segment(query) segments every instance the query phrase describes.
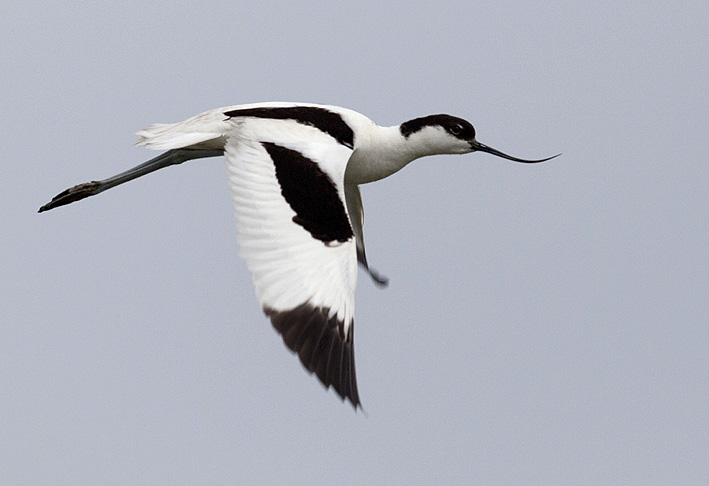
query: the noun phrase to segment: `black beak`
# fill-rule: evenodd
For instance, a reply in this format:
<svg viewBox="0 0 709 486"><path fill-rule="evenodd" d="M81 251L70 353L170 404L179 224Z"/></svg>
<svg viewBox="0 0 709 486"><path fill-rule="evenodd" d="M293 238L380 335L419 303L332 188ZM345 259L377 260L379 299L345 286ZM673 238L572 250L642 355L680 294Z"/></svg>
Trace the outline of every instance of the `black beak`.
<svg viewBox="0 0 709 486"><path fill-rule="evenodd" d="M473 140L469 142L474 152L475 151L481 151L485 152L504 158L514 161L525 163L537 163L547 161L554 158L562 154L558 154L547 158L535 160L530 160L517 158L506 154L495 149Z"/></svg>

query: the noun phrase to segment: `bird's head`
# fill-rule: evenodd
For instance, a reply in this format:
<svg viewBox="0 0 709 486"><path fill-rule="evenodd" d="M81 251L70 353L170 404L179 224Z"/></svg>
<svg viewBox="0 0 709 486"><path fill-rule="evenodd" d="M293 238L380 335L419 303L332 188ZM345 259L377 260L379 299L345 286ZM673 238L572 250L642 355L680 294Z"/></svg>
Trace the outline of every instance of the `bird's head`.
<svg viewBox="0 0 709 486"><path fill-rule="evenodd" d="M411 120L401 124L400 131L403 137L407 139L415 137L426 147L430 154L462 154L477 151L485 152L514 161L526 163L535 163L547 161L561 154L546 158L534 160L522 159L511 156L478 142L475 137L475 130L471 123L463 119L445 114L437 114Z"/></svg>

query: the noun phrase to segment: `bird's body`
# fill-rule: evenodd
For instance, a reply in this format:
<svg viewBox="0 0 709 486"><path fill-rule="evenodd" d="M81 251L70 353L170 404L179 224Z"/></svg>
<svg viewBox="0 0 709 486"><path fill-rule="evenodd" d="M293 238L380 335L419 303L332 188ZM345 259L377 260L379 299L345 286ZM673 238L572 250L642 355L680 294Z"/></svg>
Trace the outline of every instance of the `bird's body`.
<svg viewBox="0 0 709 486"><path fill-rule="evenodd" d="M258 103L211 110L178 123L154 125L138 132L138 145L167 152L145 163L109 179L81 184L65 191L41 208L40 212L90 196L158 169L198 158L226 155L228 179L235 210L240 253L252 273L256 293L263 309L289 348L298 354L304 366L316 374L326 387L332 386L343 399L347 398L355 408L360 405L356 381L353 344L354 296L358 261L367 270L377 284L386 284L386 279L369 269L364 251L362 202L358 185L382 179L396 172L417 158L428 155L466 153L479 150L521 162L541 162L516 159L476 142L474 129L467 121L447 115L435 115L414 119L397 126L381 127L357 112L339 107L302 103Z"/></svg>

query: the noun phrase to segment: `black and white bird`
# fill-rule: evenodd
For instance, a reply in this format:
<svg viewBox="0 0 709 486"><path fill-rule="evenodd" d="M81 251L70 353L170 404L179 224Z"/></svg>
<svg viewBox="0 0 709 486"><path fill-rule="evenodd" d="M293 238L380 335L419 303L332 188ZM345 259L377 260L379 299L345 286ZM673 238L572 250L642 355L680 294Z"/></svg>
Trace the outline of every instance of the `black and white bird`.
<svg viewBox="0 0 709 486"><path fill-rule="evenodd" d="M208 111L178 123L153 125L139 132L137 145L166 152L140 165L108 179L80 184L60 193L38 211L43 212L93 195L161 168L195 159L226 155L228 179L235 211L240 252L252 274L257 297L265 313L288 347L299 356L304 367L319 378L327 389L331 385L343 400L348 399L355 409L361 405L356 380L353 339L354 297L358 261L378 285L386 285L387 280L368 267L363 236L363 208L359 185L379 180L392 175L417 158L438 154L460 154L481 151L518 162L535 163L552 159L526 160L513 157L478 142L472 125L467 120L443 114L412 119L397 126L381 127L360 113L336 106L281 102L238 105Z"/></svg>

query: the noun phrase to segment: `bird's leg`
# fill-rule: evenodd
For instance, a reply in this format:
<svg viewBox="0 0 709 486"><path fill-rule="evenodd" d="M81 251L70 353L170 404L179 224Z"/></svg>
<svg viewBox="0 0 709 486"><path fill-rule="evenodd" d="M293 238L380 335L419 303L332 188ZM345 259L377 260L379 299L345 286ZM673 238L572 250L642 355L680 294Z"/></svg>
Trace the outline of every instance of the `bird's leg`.
<svg viewBox="0 0 709 486"><path fill-rule="evenodd" d="M375 284L380 287L387 287L389 282L389 278L374 270L369 267L363 245L362 247L357 247L357 258L360 265L365 269L372 279Z"/></svg>
<svg viewBox="0 0 709 486"><path fill-rule="evenodd" d="M223 150L191 149L172 149L146 162L126 171L101 181L92 181L74 186L60 193L49 202L40 208L38 212L42 212L89 197L121 184L168 166L182 163L189 160L202 158L219 156L223 154Z"/></svg>

